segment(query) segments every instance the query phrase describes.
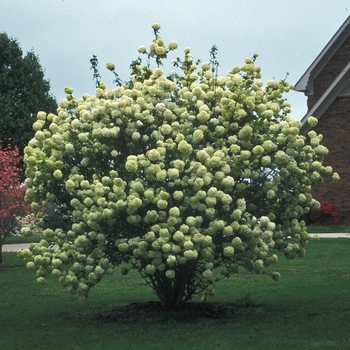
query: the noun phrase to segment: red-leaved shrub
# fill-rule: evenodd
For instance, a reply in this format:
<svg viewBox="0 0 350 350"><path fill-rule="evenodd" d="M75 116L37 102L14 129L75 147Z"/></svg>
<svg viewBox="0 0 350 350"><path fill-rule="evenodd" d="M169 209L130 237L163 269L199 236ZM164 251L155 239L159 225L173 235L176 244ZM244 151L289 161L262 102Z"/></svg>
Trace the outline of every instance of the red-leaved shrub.
<svg viewBox="0 0 350 350"><path fill-rule="evenodd" d="M339 223L339 211L338 204L334 203L330 203L325 200L323 200L319 203L321 204L319 209L315 210L311 210L308 216L308 218L311 224L318 225L323 225L321 226L337 224Z"/></svg>

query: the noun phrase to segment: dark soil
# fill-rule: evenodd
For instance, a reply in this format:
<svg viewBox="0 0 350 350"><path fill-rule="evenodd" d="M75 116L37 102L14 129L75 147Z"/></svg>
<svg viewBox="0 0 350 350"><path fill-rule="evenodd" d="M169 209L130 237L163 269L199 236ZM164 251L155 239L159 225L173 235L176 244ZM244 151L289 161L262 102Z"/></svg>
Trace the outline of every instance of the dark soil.
<svg viewBox="0 0 350 350"><path fill-rule="evenodd" d="M150 319L162 321L167 320L174 320L182 322L195 322L200 319L204 318L215 319L225 319L232 318L235 314L237 309L237 305L229 304L224 304L204 302L188 302L179 310L165 310L158 301L149 301L147 302L136 302L125 306L119 307L106 311L95 316L96 319L106 322L131 321L141 321L145 319Z"/></svg>

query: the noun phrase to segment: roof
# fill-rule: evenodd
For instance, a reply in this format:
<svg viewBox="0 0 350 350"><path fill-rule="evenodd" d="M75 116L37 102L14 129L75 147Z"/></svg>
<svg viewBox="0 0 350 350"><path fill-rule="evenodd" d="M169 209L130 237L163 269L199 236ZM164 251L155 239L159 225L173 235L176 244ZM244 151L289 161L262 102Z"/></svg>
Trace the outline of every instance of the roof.
<svg viewBox="0 0 350 350"><path fill-rule="evenodd" d="M339 94L346 88L350 81L350 60L349 62L340 73L332 83L326 90L315 104L306 114L301 120L302 126L302 134L307 132L312 128L306 123L309 116L313 116L318 119L324 114L327 109Z"/></svg>
<svg viewBox="0 0 350 350"><path fill-rule="evenodd" d="M350 15L320 53L295 85L295 91L304 92L305 96L313 95L313 83L315 79L334 55L341 47L350 35ZM332 83L326 90L315 104L302 119L303 131L307 132L310 128L306 122L309 116L313 116L317 118L320 118L337 96L346 88L350 81L350 60L349 62L338 75Z"/></svg>
<svg viewBox="0 0 350 350"><path fill-rule="evenodd" d="M295 90L303 92L307 95L313 95L313 81L318 75L350 35L350 15L347 19L334 35L303 75L295 85Z"/></svg>

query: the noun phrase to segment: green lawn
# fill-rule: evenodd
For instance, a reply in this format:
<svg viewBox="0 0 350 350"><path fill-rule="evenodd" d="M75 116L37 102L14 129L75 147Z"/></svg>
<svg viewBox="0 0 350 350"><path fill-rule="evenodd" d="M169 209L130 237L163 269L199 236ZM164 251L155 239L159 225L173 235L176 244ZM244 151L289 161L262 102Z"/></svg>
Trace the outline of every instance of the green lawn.
<svg viewBox="0 0 350 350"><path fill-rule="evenodd" d="M307 229L309 233L349 233L350 231L350 227L348 226L339 226L335 225L329 226L322 226L310 225L312 226L307 226Z"/></svg>
<svg viewBox="0 0 350 350"><path fill-rule="evenodd" d="M125 277L117 273L105 279L93 289L87 302L78 301L78 297L68 295L55 279L49 279L49 283L43 287L36 284L34 273L23 268L0 268L0 279L3 295L0 302L0 349L94 349L260 349L350 349L350 240L338 238L313 241L308 245L306 257L291 261L281 258L275 267L282 273L281 281L275 282L267 276L245 273L223 281L215 286L216 294L210 302L232 303L242 305L231 319L199 319L194 322L179 321L171 317L152 319L141 321L120 321L109 323L97 320L97 316L107 310L137 301L155 300L154 295L138 276L132 273ZM14 253L5 253L5 264L15 264L19 261Z"/></svg>
<svg viewBox="0 0 350 350"><path fill-rule="evenodd" d="M27 237L11 236L7 236L5 240L5 244L11 244L30 243L36 243L40 242L41 239L43 239L43 236L31 236Z"/></svg>

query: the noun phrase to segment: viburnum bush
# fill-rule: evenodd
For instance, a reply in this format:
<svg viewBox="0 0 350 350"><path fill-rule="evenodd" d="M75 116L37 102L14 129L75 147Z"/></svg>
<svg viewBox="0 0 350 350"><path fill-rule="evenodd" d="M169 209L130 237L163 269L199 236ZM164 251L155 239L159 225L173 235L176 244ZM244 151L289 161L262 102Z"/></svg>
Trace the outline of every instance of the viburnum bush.
<svg viewBox="0 0 350 350"><path fill-rule="evenodd" d="M339 223L339 211L338 204L334 203L330 203L323 199L320 203L320 207L317 209L313 209L309 212L308 216L308 220L309 220L311 224L322 225L336 224Z"/></svg>
<svg viewBox="0 0 350 350"><path fill-rule="evenodd" d="M212 48L209 62L200 63L186 47L183 59L178 57L173 60L174 70L167 76L160 67L171 51L178 47L172 40L167 47L159 34L160 25L153 24L155 38L149 47L142 46L137 50L146 57L146 64L139 58L133 62L130 81L123 84L116 73L114 64L108 62L107 67L115 73L118 86L109 90L100 82L94 96L85 95L76 100L72 88L66 88L67 97L61 101L56 115L40 112L33 126L37 133L25 149L27 200L35 210L48 200L54 202L70 220L70 229L48 228L43 232L45 240L19 253L30 269L37 269L38 283L45 283L45 276L51 274L58 277L61 284L73 294L87 296L90 289L106 274L110 274L120 265L122 274L126 274L129 268L136 269L152 288L165 308L178 309L195 294L201 292L218 280L245 269L261 274L265 268L278 260L273 250L280 250L290 259L305 254L305 246L309 237L304 223L299 217L320 205L310 194L311 186L323 182L323 174L332 174L332 168L323 166L322 162L328 151L321 143L322 136L310 130L308 144L305 136L299 135L301 122L290 118L290 106L281 95L293 88L285 80L262 82L260 68L255 65L256 54L241 66L234 66L226 76L217 76L216 47ZM55 242L59 249L51 250L48 242ZM317 120L311 116L308 123L315 125ZM272 278L279 279L279 272L272 272Z"/></svg>

